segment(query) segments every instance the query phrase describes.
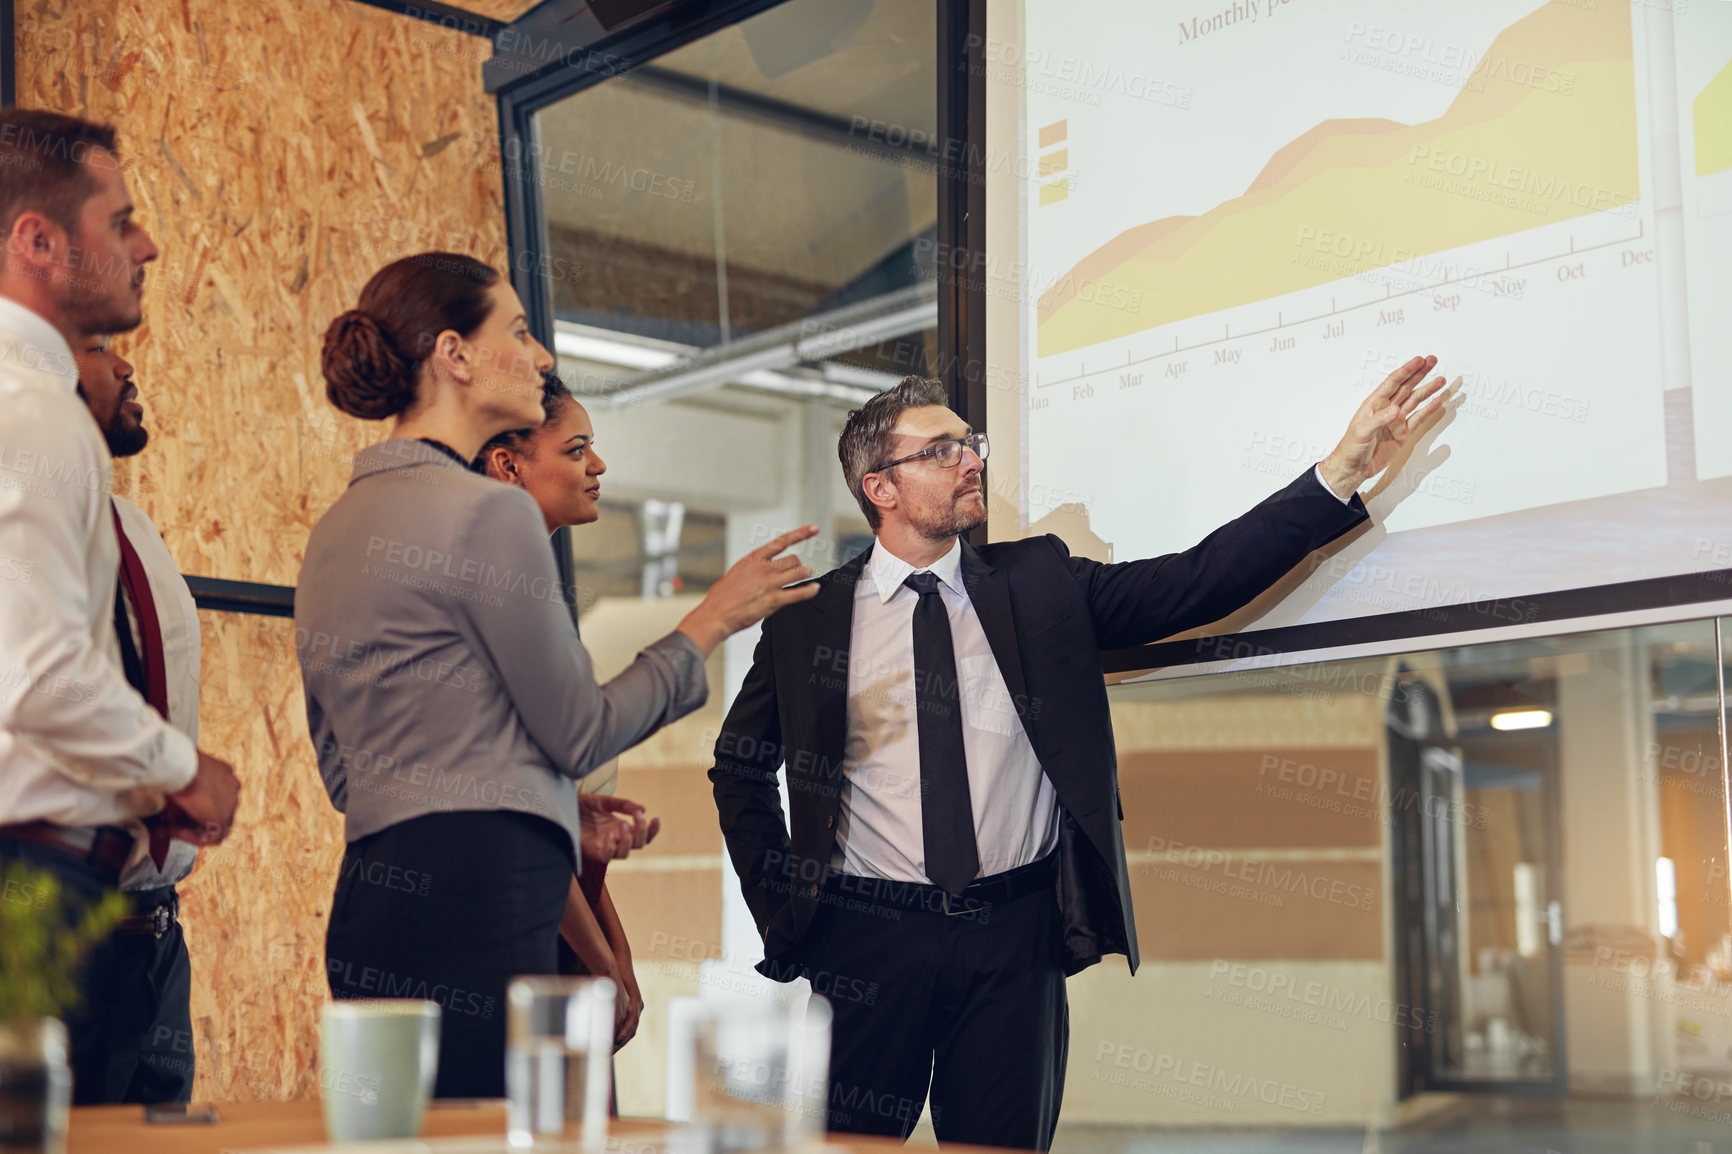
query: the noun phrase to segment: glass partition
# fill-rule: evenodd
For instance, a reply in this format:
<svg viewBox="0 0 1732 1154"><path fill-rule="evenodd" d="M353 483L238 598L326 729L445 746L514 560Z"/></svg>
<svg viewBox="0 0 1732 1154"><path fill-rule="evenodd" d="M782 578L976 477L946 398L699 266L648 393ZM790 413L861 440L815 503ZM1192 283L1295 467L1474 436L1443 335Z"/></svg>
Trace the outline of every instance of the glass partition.
<svg viewBox="0 0 1732 1154"><path fill-rule="evenodd" d="M1114 961L1071 979L1071 1059L1059 1149L1294 1150L1295 1133L1338 1136L1341 1149L1705 1149L1725 1147L1732 1114L1732 924L1729 920L1721 639L1712 620L1274 670L1122 682L1110 688L1142 964L1134 980Z"/></svg>
<svg viewBox="0 0 1732 1154"><path fill-rule="evenodd" d="M837 473L834 446L846 413L906 374L934 372L937 316L937 197L943 149L936 138L936 18L925 0L789 0L785 3L562 98L535 112L533 142L504 157L512 176L538 185L546 243L541 261L554 311L554 346L561 376L588 409L608 474L602 478L603 523L571 534L572 565L582 609L610 596L664 597L701 590L745 550L794 525L816 522L824 532L802 551L820 572L848 554L867 527Z"/></svg>
<svg viewBox="0 0 1732 1154"><path fill-rule="evenodd" d="M542 264L553 308L559 372L588 410L602 461L600 520L569 535L584 639L604 677L624 667L646 640L670 632L729 563L787 528L816 523L822 530L801 553L821 573L856 548L867 527L837 470L836 443L847 412L908 373L931 374L936 356L936 230L938 187L936 12L929 0L791 0L550 103L535 114L533 143L504 161L539 186L546 242ZM642 1030L616 1061L623 1113L658 1116L666 1106L667 1028L681 998L771 985L751 970L757 938L724 854L706 773L732 682L743 676L755 636L734 640L711 660L709 703L620 757L617 790L663 816L664 831L647 850L610 868L607 887L630 939L636 977L646 1003Z"/></svg>
<svg viewBox="0 0 1732 1154"><path fill-rule="evenodd" d="M1725 745L1726 622L1700 621L1266 671L1121 682L1110 689L1142 968L1133 979L1116 957L1070 981L1071 1039L1058 1151L1683 1151L1732 1151L1732 952ZM602 523L572 534L587 643L616 668L733 558L788 526L815 521L825 529L807 558L822 571L863 540L865 527L836 473L835 439L845 412L904 374L935 371L938 180L949 152L937 142L935 10L923 0L792 0L542 109L529 164L541 189L560 372L590 410L607 470ZM608 875L648 1005L640 1037L618 1057L622 1111L655 1115L665 1106L665 1028L674 998L747 989L756 941L724 861L704 774L730 682L749 659L749 637L712 668L711 705L621 758L621 790L667 817L667 833Z"/></svg>

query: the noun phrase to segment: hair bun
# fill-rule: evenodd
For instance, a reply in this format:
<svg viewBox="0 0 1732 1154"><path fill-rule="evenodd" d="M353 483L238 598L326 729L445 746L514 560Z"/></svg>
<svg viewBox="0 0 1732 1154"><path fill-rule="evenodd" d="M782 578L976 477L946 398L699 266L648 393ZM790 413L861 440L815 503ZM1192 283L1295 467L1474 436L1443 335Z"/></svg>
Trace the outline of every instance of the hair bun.
<svg viewBox="0 0 1732 1154"><path fill-rule="evenodd" d="M409 407L415 396L413 365L372 315L354 308L338 316L325 331L322 353L322 367L328 400L342 412L366 420L379 420L397 415Z"/></svg>

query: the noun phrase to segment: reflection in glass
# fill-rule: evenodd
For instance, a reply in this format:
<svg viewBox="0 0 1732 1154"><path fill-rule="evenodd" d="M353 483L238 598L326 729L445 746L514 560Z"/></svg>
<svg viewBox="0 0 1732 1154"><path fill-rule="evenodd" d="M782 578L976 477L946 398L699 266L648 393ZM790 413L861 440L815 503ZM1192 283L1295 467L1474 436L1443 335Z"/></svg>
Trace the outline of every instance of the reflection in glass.
<svg viewBox="0 0 1732 1154"><path fill-rule="evenodd" d="M1127 840L1145 968L1130 985L1105 966L1072 979L1073 1056L1066 1103L1104 1125L1279 1128L1326 1123L1385 1125L1401 1111L1436 1109L1440 1090L1621 1100L1670 1116L1674 1097L1705 1079L1732 1084L1732 955L1729 944L1726 814L1715 623L1706 621L1222 675L1127 682L1111 687ZM1119 1040L1156 1037L1154 1052L1252 1084L1285 1086L1317 1108L1303 1121L1285 1106L1223 1095L1172 1101L1152 1079L1143 1095L1110 1078Z"/></svg>
<svg viewBox="0 0 1732 1154"><path fill-rule="evenodd" d="M566 351L612 372L590 379L598 392L643 384L673 365L709 355L722 363L691 392L726 386L788 392L804 381L804 395L863 396L909 372L925 372L935 314L932 280L937 206L935 28L931 7L917 0L794 0L562 100L538 113L539 179L545 210L554 306ZM781 334L766 351L750 343L765 333Z"/></svg>
<svg viewBox="0 0 1732 1154"><path fill-rule="evenodd" d="M575 92L537 111L532 156L514 158L513 174L538 185L559 374L589 410L606 462L604 523L571 535L577 584L602 594L659 597L700 591L747 548L802 522L821 525L809 559L819 571L829 568L866 527L836 480L835 439L846 413L905 375L936 373L938 179L936 18L928 0L792 0Z"/></svg>

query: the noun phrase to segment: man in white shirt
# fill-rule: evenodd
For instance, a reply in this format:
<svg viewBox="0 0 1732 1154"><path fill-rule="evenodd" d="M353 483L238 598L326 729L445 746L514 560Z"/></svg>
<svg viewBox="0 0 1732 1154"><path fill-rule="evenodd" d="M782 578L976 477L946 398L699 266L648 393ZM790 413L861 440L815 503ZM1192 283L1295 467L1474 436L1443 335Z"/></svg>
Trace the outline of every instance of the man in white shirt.
<svg viewBox="0 0 1732 1154"><path fill-rule="evenodd" d="M26 579L13 579L0 598L0 866L17 860L55 874L76 905L94 900L141 859L167 850L169 834L200 846L220 843L231 825L240 790L231 765L204 753L167 719L167 701L150 702L131 686L115 656L120 644L114 621L122 555L110 499L111 463L103 438L78 396L73 350L94 334L132 331L140 322L144 267L158 250L134 219L112 128L37 110L0 109L0 332L0 551ZM144 656L159 671L164 655L155 650Z"/></svg>
<svg viewBox="0 0 1732 1154"><path fill-rule="evenodd" d="M876 536L871 550L821 578L819 594L766 618L754 659L717 742L711 778L727 849L766 947L760 972L784 982L803 975L830 1000L833 1016L828 1129L907 1138L929 1097L939 1141L1048 1150L1058 1121L1069 1041L1065 977L1120 952L1134 973L1138 955L1101 651L1141 645L1217 620L1251 601L1308 555L1367 519L1357 486L1382 470L1436 418L1441 379L1425 384L1435 357L1407 363L1362 404L1337 450L1283 489L1182 554L1106 565L1075 556L1053 535L973 546L961 537L986 520L982 470L989 444L948 407L941 383L910 377L850 415L838 447L847 482ZM784 816L777 782L785 765L791 809Z"/></svg>
<svg viewBox="0 0 1732 1154"><path fill-rule="evenodd" d="M178 918L177 884L193 870L198 847L171 837L162 867L147 854L125 869L120 882L134 909L112 939L89 958L82 987L87 1003L68 1018L80 1064L74 1073L84 1100L107 1102L185 1102L191 1098L195 1057L190 1015L190 962ZM112 496L120 532L139 559L148 586L162 651L168 722L197 743L201 637L194 598L154 524L140 508L122 496ZM78 390L115 460L138 454L149 441L131 365L112 349L106 336L89 338L75 351L79 376ZM136 689L147 694L147 678L140 655L146 650L145 620L123 580L115 616L117 645L114 656Z"/></svg>

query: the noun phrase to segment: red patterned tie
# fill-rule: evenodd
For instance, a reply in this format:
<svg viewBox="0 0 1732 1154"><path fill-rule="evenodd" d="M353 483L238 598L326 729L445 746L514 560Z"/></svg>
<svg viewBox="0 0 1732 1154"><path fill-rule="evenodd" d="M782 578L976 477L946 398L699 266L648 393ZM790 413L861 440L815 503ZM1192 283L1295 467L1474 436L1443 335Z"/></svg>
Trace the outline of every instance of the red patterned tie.
<svg viewBox="0 0 1732 1154"><path fill-rule="evenodd" d="M148 579L138 555L126 536L118 509L111 501L111 510L121 555L120 579L127 598L137 616L140 636L140 662L143 668L145 684L143 691L146 700L164 719L168 720L167 678L161 629ZM159 821L147 823L150 830L150 856L159 871L164 868L171 838L168 827Z"/></svg>

